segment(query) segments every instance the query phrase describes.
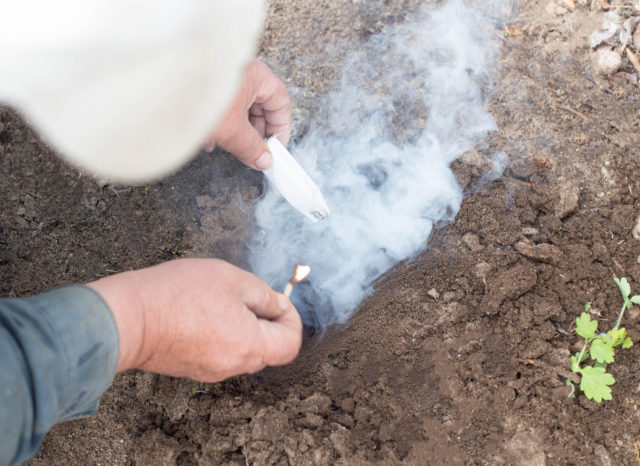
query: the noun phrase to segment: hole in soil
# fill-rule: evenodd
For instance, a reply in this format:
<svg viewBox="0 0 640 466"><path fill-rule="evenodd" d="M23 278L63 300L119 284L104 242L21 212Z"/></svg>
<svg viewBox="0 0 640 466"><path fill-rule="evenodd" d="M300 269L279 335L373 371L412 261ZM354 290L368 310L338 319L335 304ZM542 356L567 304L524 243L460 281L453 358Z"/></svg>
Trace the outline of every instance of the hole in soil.
<svg viewBox="0 0 640 466"><path fill-rule="evenodd" d="M517 379L521 379L522 375L521 372L517 372L516 377Z"/></svg>

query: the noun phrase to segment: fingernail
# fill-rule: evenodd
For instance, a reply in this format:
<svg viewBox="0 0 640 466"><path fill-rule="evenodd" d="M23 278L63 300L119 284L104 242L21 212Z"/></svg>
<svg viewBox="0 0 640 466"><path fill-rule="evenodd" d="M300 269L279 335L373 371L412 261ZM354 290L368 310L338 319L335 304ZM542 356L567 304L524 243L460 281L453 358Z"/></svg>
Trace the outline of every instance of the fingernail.
<svg viewBox="0 0 640 466"><path fill-rule="evenodd" d="M289 307L289 302L287 298L283 295L278 293L277 298L279 308L283 311L286 311Z"/></svg>
<svg viewBox="0 0 640 466"><path fill-rule="evenodd" d="M260 170L265 170L269 168L272 164L273 162L273 158L271 153L267 151L265 151L254 163L255 167L259 169Z"/></svg>

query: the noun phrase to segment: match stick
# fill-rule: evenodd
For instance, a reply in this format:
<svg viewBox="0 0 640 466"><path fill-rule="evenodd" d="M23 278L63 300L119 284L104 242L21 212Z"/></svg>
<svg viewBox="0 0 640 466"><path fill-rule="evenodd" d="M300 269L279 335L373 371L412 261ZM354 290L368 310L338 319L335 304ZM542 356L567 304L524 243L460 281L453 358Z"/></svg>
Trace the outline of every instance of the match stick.
<svg viewBox="0 0 640 466"><path fill-rule="evenodd" d="M287 283L284 289L283 294L289 298L293 290L294 285L290 282L287 282Z"/></svg>

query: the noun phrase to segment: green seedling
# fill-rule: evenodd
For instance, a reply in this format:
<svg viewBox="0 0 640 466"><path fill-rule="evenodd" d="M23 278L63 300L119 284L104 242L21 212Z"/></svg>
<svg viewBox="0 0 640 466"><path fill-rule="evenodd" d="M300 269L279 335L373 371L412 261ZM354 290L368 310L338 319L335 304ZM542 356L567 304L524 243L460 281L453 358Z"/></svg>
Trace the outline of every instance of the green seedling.
<svg viewBox="0 0 640 466"><path fill-rule="evenodd" d="M612 399L610 386L615 382L614 376L606 372L607 365L614 362L614 348L621 345L623 349L630 348L633 344L631 338L627 336L625 328L620 326L624 311L632 308L634 304L640 304L640 295L630 296L630 286L625 277L619 279L614 277L614 281L618 286L623 298L623 304L621 308L614 327L607 332L597 334L598 322L592 319L588 312L591 306L590 302L585 305L585 311L576 320L576 333L584 339L584 343L580 352L571 357L571 370L581 376L580 388L587 398L599 402ZM590 357L594 361L593 365L581 365Z"/></svg>

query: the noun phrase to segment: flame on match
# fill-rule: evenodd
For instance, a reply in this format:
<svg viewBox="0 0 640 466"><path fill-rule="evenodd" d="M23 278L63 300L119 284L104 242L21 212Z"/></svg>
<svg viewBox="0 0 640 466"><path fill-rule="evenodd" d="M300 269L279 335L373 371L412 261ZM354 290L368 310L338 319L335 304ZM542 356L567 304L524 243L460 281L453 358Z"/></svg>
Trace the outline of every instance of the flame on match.
<svg viewBox="0 0 640 466"><path fill-rule="evenodd" d="M295 271L293 279L292 278L292 283L298 283L305 279L309 274L311 270L311 267L307 265L297 265Z"/></svg>

